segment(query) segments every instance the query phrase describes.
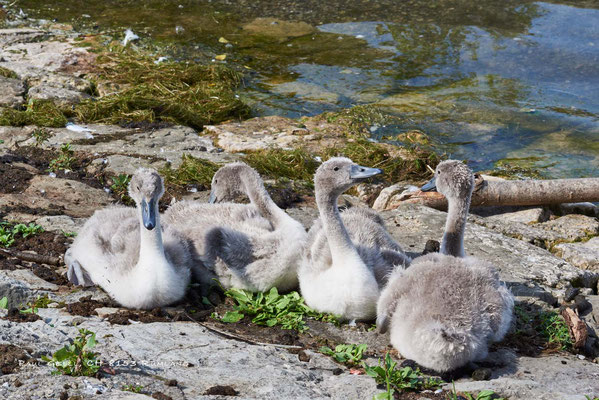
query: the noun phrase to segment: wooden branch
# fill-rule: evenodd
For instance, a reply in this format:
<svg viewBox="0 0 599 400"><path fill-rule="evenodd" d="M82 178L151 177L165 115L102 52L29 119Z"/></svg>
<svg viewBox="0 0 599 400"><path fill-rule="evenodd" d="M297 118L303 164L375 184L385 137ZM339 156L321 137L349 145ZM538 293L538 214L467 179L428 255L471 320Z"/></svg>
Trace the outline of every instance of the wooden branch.
<svg viewBox="0 0 599 400"><path fill-rule="evenodd" d="M564 308L561 313L562 316L565 320L569 328L570 334L573 340L573 348L583 348L585 344L588 335L588 331L585 322L580 319L578 315L573 309L569 308Z"/></svg>
<svg viewBox="0 0 599 400"><path fill-rule="evenodd" d="M10 257L14 257L24 261L32 262L56 266L60 266L62 263L61 257L55 257L43 255L40 255L36 253L22 252L14 250L9 250L0 248L0 253L6 256Z"/></svg>
<svg viewBox="0 0 599 400"><path fill-rule="evenodd" d="M550 180L488 181L477 175L472 199L471 206L527 206L582 202L599 202L599 178L560 179ZM400 204L420 204L443 210L447 209L447 202L444 196L437 192L426 192L416 191L402 194L399 198L393 200L388 208L396 208Z"/></svg>

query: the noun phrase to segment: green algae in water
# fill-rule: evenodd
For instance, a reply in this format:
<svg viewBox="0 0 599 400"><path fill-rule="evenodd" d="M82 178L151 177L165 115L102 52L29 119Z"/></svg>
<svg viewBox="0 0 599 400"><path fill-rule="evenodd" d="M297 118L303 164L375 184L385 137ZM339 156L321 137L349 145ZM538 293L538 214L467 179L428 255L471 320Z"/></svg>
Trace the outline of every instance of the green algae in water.
<svg viewBox="0 0 599 400"><path fill-rule="evenodd" d="M18 110L10 108L4 108L0 114L0 125L17 126L35 125L42 127L63 127L67 124L67 119L63 111L51 101L47 100L31 100L25 110Z"/></svg>
<svg viewBox="0 0 599 400"><path fill-rule="evenodd" d="M167 62L157 64L149 57L128 51L121 53L112 53L99 57L100 69L98 81L121 85L125 89L96 99L86 100L75 107L75 115L83 122L119 123L133 121L167 121L192 127L196 129L202 129L204 124L221 122L233 118L242 118L249 115L249 109L235 94L233 89L241 83L242 75L227 67L220 65L208 65Z"/></svg>

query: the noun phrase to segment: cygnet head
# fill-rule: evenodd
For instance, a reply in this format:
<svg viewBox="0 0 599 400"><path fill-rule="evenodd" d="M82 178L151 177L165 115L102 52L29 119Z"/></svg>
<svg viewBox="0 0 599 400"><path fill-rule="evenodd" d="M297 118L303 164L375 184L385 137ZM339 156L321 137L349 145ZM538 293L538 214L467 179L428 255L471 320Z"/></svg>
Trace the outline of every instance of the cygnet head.
<svg viewBox="0 0 599 400"><path fill-rule="evenodd" d="M371 177L382 173L381 169L361 166L353 162L351 159L343 157L336 157L330 159L322 164L317 170L314 177L315 187L319 190L325 190L334 195L339 195L353 186Z"/></svg>
<svg viewBox="0 0 599 400"><path fill-rule="evenodd" d="M141 210L143 223L146 229L151 230L156 226L156 221L157 205L164 192L163 182L161 177L154 169L140 168L136 172L131 179L128 189L129 196L133 199Z"/></svg>
<svg viewBox="0 0 599 400"><path fill-rule="evenodd" d="M436 190L449 199L463 199L470 196L474 187L474 176L472 170L466 165L460 161L456 160L448 160L442 162L437 166L434 177L420 189L424 191Z"/></svg>
<svg viewBox="0 0 599 400"><path fill-rule="evenodd" d="M259 180L260 178L256 171L246 164L242 162L236 162L225 165L218 170L213 177L211 185L210 203L216 203L226 201L231 201L235 199L239 196L245 194L245 186L242 180L242 176L252 176Z"/></svg>

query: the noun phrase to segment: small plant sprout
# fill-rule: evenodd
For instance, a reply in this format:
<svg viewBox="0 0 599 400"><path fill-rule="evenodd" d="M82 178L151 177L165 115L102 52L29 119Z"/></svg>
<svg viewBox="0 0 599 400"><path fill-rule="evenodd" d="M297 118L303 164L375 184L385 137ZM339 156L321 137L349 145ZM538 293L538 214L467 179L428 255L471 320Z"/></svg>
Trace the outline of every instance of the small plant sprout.
<svg viewBox="0 0 599 400"><path fill-rule="evenodd" d="M8 298L6 297L2 297L0 300L0 309L7 309L8 303Z"/></svg>
<svg viewBox="0 0 599 400"><path fill-rule="evenodd" d="M24 314L37 314L39 308L47 308L49 303L53 301L48 297L47 293L42 296L38 296L36 300L28 302L27 304L27 308L21 309L20 312Z"/></svg>
<svg viewBox="0 0 599 400"><path fill-rule="evenodd" d="M74 156L74 152L71 148L70 142L65 144L61 145L60 152L57 158L53 159L50 161L48 170L51 172L57 172L61 170L67 171L68 170L73 170L76 159Z"/></svg>
<svg viewBox="0 0 599 400"><path fill-rule="evenodd" d="M252 322L260 325L273 326L279 326L283 329L292 329L302 332L308 329L303 318L308 317L329 322L335 322L336 318L328 314L323 314L319 313L304 304L304 300L298 293L294 291L284 295L280 295L276 288L272 288L268 293L253 293L248 291L237 289L231 289L225 292L226 295L234 299L237 303L234 307L234 311L229 311L222 317L221 321L231 323L241 321L246 315L253 317Z"/></svg>
<svg viewBox="0 0 599 400"><path fill-rule="evenodd" d="M14 224L4 221L0 223L0 246L7 248L13 245L16 239L19 235L24 238L40 233L44 231L42 227L33 223L28 224L28 225L20 223Z"/></svg>
<svg viewBox="0 0 599 400"><path fill-rule="evenodd" d="M452 390L449 396L449 400L457 400L461 398L468 400L506 400L503 398L498 396L494 391L490 390L485 390L481 391L477 394L475 396L467 392L460 392L459 396L455 388L455 382L452 382Z"/></svg>
<svg viewBox="0 0 599 400"><path fill-rule="evenodd" d="M32 135L36 142L36 147L41 145L45 142L51 137L51 133L46 129L42 127L40 127L33 130Z"/></svg>
<svg viewBox="0 0 599 400"><path fill-rule="evenodd" d="M123 391L127 391L135 393L142 393L144 387L140 385L127 384L129 385L124 385L122 388Z"/></svg>
<svg viewBox="0 0 599 400"><path fill-rule="evenodd" d="M394 399L394 393L404 391L416 391L428 389L436 389L443 382L437 379L424 377L418 369L415 370L410 367L396 369L397 363L391 359L390 353L386 353L385 358L379 360L378 366L369 366L362 362L366 374L374 378L377 384L381 384L386 386L386 392L380 393L374 396L373 400L390 400Z"/></svg>
<svg viewBox="0 0 599 400"><path fill-rule="evenodd" d="M326 355L332 356L337 362L348 364L355 364L361 360L364 352L367 348L367 344L341 344L336 346L334 350L328 347L324 346L319 349L320 352Z"/></svg>
<svg viewBox="0 0 599 400"><path fill-rule="evenodd" d="M131 179L131 176L126 174L120 174L112 178L113 184L111 185L111 189L115 195L119 197L123 202L127 202L131 201L128 195L128 185Z"/></svg>
<svg viewBox="0 0 599 400"><path fill-rule="evenodd" d="M566 350L572 348L572 339L571 339L568 326L564 319L556 312L544 312L539 315L541 324L538 327L539 332L543 335L549 344L557 344L561 350Z"/></svg>
<svg viewBox="0 0 599 400"><path fill-rule="evenodd" d="M54 353L51 358L42 355L42 359L56 368L52 373L54 375L61 374L75 376L94 376L101 366L96 354L91 350L96 344L96 334L86 329L79 329L79 335L74 339L72 344L67 345Z"/></svg>

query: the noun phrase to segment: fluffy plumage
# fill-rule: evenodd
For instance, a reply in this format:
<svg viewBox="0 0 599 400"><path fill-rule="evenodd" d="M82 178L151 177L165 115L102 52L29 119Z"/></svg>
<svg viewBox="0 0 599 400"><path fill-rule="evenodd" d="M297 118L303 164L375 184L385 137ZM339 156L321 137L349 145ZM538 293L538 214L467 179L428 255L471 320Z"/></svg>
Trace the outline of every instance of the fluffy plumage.
<svg viewBox="0 0 599 400"><path fill-rule="evenodd" d="M234 204L232 203L175 205L165 213L165 220L174 225L193 242L196 253L200 260L198 275L217 277L224 288L234 287L255 291L266 291L273 287L283 290L289 290L297 287L297 268L307 233L301 224L289 216L272 201L258 173L246 164L238 162L224 166L213 176L211 195L211 202L217 202L236 197L242 193L250 198L251 205Z"/></svg>
<svg viewBox="0 0 599 400"><path fill-rule="evenodd" d="M73 244L65 253L65 262L69 268L67 277L76 284L85 285L96 284L103 288L112 298L125 307L149 309L170 304L179 300L184 296L190 277L191 258L188 243L178 232L169 227L161 228L158 210L158 201L164 190L161 178L155 171L147 169L139 169L133 177L129 186L129 194L136 202L137 208L121 207L111 207L96 211L79 232ZM147 217L153 212L154 217L144 218L144 209Z"/></svg>
<svg viewBox="0 0 599 400"><path fill-rule="evenodd" d="M491 264L473 257L464 258L463 237L473 184L473 175L469 168L460 162L451 160L438 165L435 175L437 189L447 197L449 204L449 211L440 254L432 253L414 259L409 269L394 272L382 293L377 306L377 325L380 333L389 329L391 343L404 357L412 359L422 366L442 372L449 371L487 356L488 342L501 340L509 329L513 310L513 297Z"/></svg>
<svg viewBox="0 0 599 400"><path fill-rule="evenodd" d="M375 211L356 207L339 214L337 199L341 193L370 176L380 173L380 170L358 166L347 158L333 158L320 166L315 175L315 192L320 215L309 232L303 259L299 271L300 288L308 306L323 312L330 312L348 319L372 320L376 313L376 303L382 286L391 272L396 267L404 268L411 260L402 252L400 247L391 237L385 229L382 219Z"/></svg>

